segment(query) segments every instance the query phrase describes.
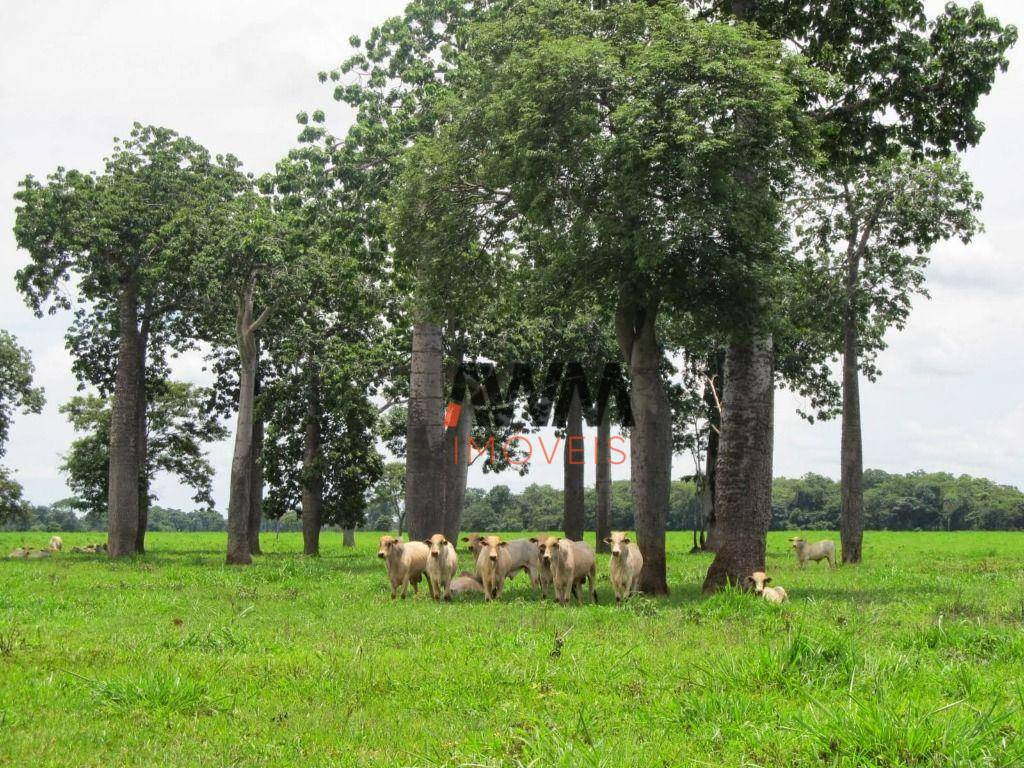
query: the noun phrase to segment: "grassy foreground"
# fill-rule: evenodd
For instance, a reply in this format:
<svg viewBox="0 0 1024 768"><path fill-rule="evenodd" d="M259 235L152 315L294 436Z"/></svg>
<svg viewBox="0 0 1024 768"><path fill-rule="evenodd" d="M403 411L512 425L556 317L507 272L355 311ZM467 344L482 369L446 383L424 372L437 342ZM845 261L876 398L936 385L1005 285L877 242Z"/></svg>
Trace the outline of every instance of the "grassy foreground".
<svg viewBox="0 0 1024 768"><path fill-rule="evenodd" d="M520 576L499 604L486 605L478 598L437 606L427 598L392 602L371 534L358 534L356 550L342 550L339 534L325 534L322 559L301 558L299 534L264 537L265 556L245 570L223 566L224 534L155 534L148 538L150 555L114 565L99 557L65 553L46 561L0 560L0 765L25 766L741 766L1004 766L1024 764L1024 534L867 534L863 566L798 570L781 533L769 537L769 570L792 598L780 608L731 592L704 599L698 588L711 556L687 554L689 535L670 534L670 598L615 607L604 557L599 558L599 596L605 605L564 608L539 601ZM50 534L0 534L0 555L22 543L43 546ZM96 534L67 534L65 547L97 540Z"/></svg>

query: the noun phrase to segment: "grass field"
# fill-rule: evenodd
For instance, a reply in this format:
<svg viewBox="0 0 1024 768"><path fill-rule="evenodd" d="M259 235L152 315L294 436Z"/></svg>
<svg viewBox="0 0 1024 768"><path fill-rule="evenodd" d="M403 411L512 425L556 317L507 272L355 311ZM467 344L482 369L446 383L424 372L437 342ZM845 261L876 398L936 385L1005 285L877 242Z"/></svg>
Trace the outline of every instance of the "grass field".
<svg viewBox="0 0 1024 768"><path fill-rule="evenodd" d="M867 534L862 567L797 569L782 533L769 539L769 570L792 598L781 608L732 592L704 599L698 588L711 556L688 554L689 534L670 537L670 598L614 606L605 557L599 558L599 605L564 608L537 599L520 576L498 605L477 598L435 606L427 596L392 603L372 535L360 533L356 550L342 550L339 534L325 534L322 559L302 559L300 534L264 537L265 556L248 569L223 566L224 534L155 534L148 538L150 555L115 564L98 557L65 553L46 561L0 560L0 766L819 766L1004 766L1024 764L1024 534ZM0 534L2 554L23 542L42 547L50 534ZM95 534L67 534L65 547L99 539Z"/></svg>

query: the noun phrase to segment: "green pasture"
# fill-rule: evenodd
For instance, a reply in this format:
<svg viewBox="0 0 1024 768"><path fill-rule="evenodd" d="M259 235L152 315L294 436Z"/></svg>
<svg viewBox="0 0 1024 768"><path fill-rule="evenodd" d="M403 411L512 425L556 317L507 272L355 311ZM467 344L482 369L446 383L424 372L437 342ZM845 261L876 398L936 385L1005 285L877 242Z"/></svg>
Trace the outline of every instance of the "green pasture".
<svg viewBox="0 0 1024 768"><path fill-rule="evenodd" d="M541 600L520 576L497 604L486 604L477 596L451 604L434 604L423 589L418 599L392 602L373 534L359 533L355 550L341 548L341 534L325 533L321 559L303 558L300 534L264 535L265 554L249 569L223 566L224 534L153 533L145 557L121 562L66 552L44 561L0 560L0 766L769 766L1007 766L1024 764L1024 533L868 533L863 565L829 571L825 564L798 569L782 532L769 536L769 572L790 593L790 603L775 607L734 591L704 598L698 589L711 555L689 555L690 534L669 534L669 598L614 605L606 556L599 557L599 604L565 608ZM43 547L49 533L0 533L2 554L23 543ZM95 534L66 534L65 548L102 539Z"/></svg>

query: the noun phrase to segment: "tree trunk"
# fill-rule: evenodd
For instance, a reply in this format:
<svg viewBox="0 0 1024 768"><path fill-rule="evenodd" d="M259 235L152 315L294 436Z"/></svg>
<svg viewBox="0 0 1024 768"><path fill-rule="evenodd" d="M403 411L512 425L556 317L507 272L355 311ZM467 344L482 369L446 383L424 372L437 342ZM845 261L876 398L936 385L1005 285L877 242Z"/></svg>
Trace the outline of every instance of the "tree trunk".
<svg viewBox="0 0 1024 768"><path fill-rule="evenodd" d="M139 521L136 533L135 551L140 554L145 554L145 538L148 526L149 494L148 439L148 425L147 421L148 401L146 383L146 352L148 343L150 322L147 317L142 320L139 341L139 353L137 363L137 376L139 391L137 402L137 413L139 456Z"/></svg>
<svg viewBox="0 0 1024 768"><path fill-rule="evenodd" d="M611 533L610 525L612 489L610 453L611 423L609 409L606 409L603 418L598 427L596 443L596 526L596 552L601 553L610 553L610 548L604 541Z"/></svg>
<svg viewBox="0 0 1024 768"><path fill-rule="evenodd" d="M745 577L756 571L764 571L767 532L771 521L771 486L772 482L774 395L773 345L770 336L747 343L731 345L726 353L725 380L717 472L715 505L719 530L719 540L714 561L710 567L703 586L705 593L714 591L729 583L739 586Z"/></svg>
<svg viewBox="0 0 1024 768"><path fill-rule="evenodd" d="M710 356L708 376L713 380L705 387L704 400L707 410L709 429L705 468L704 484L702 496L703 518L707 527L707 538L700 544L706 551L715 551L719 540L715 502L715 492L717 473L717 464L720 440L721 418L716 397L721 399L724 388L724 352L719 351Z"/></svg>
<svg viewBox="0 0 1024 768"><path fill-rule="evenodd" d="M565 537L571 540L582 541L584 536L585 507L584 502L584 454L582 412L578 392L574 391L571 399L567 417L565 446L563 452L563 499L564 503L563 526Z"/></svg>
<svg viewBox="0 0 1024 768"><path fill-rule="evenodd" d="M133 277L121 286L118 302L119 342L113 401L111 411L108 488L108 550L110 558L132 554L137 551L140 509L139 504L140 489L139 400L143 395L140 387L139 370L144 364L139 357L143 353L139 329L138 286L137 279Z"/></svg>
<svg viewBox="0 0 1024 768"><path fill-rule="evenodd" d="M863 530L863 456L859 393L858 331L855 306L857 285L859 281L859 259L854 253L849 256L846 282L847 306L843 329L843 400L841 438L841 500L840 533L843 563L861 563Z"/></svg>
<svg viewBox="0 0 1024 768"><path fill-rule="evenodd" d="M456 427L445 429L444 444L446 453L444 458L445 504L445 513L442 531L448 540L457 541L460 530L469 470L469 455L468 442L474 422L474 410L471 399L471 395L468 389L463 401L459 419Z"/></svg>
<svg viewBox="0 0 1024 768"><path fill-rule="evenodd" d="M253 297L251 288L241 298L236 327L240 357L239 399L233 458L231 470L227 528L228 532L227 563L245 565L252 563L249 541L250 500L252 487L251 472L251 457L253 441L254 399L258 352L253 329Z"/></svg>
<svg viewBox="0 0 1024 768"><path fill-rule="evenodd" d="M351 548L355 546L355 528L345 528L343 531L343 547Z"/></svg>
<svg viewBox="0 0 1024 768"><path fill-rule="evenodd" d="M445 524L445 475L443 462L447 459L444 449L443 403L443 357L441 328L435 324L419 322L413 326L409 400L407 414L405 511L410 540L423 540L436 533L443 531Z"/></svg>
<svg viewBox="0 0 1024 768"><path fill-rule="evenodd" d="M319 392L319 374L314 372L311 378L304 429L302 494L301 496L304 555L319 556L319 540L322 523L322 504L323 486L321 462L321 408Z"/></svg>
<svg viewBox="0 0 1024 768"><path fill-rule="evenodd" d="M668 593L666 574L665 535L669 505L672 450L672 419L670 406L661 373L662 353L656 338L655 325L657 313L657 305L637 308L624 305L621 301L616 316L616 333L631 376L631 406L634 423L630 448L631 470L631 488L634 506L636 538L644 560L640 576L640 589L647 594L663 595Z"/></svg>
<svg viewBox="0 0 1024 768"><path fill-rule="evenodd" d="M264 474L261 459L263 447L265 427L262 417L255 417L253 427L253 442L251 455L250 476L251 481L250 500L250 510L248 524L248 534L250 551L251 555L261 555L260 533L263 519L262 506L264 490ZM257 392L258 390L258 371L257 373Z"/></svg>

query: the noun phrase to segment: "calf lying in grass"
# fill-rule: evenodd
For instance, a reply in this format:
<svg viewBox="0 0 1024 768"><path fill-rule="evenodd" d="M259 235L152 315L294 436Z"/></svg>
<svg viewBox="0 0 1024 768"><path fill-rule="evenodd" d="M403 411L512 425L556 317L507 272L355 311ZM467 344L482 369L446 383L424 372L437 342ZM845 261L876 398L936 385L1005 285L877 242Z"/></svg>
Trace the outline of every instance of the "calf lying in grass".
<svg viewBox="0 0 1024 768"><path fill-rule="evenodd" d="M401 598L405 599L410 581L413 585L414 593L418 595L418 585L426 569L430 550L428 546L421 542L412 542L404 543L398 538L385 535L380 538L378 557L385 560L388 575L391 586L391 598L395 599L399 586L402 586Z"/></svg>
<svg viewBox="0 0 1024 768"><path fill-rule="evenodd" d="M51 556L51 550L33 550L23 546L15 549L8 555L8 559L41 559Z"/></svg>
<svg viewBox="0 0 1024 768"><path fill-rule="evenodd" d="M784 588L780 586L776 587L766 586L773 580L763 572L758 571L754 573L746 578L746 584L748 588L752 588L755 594L767 601L773 603L780 604L788 600L788 596Z"/></svg>
<svg viewBox="0 0 1024 768"><path fill-rule="evenodd" d="M465 593L474 592L483 593L484 589L480 579L464 569L457 577L452 580L450 587L450 591L453 596L458 596Z"/></svg>

